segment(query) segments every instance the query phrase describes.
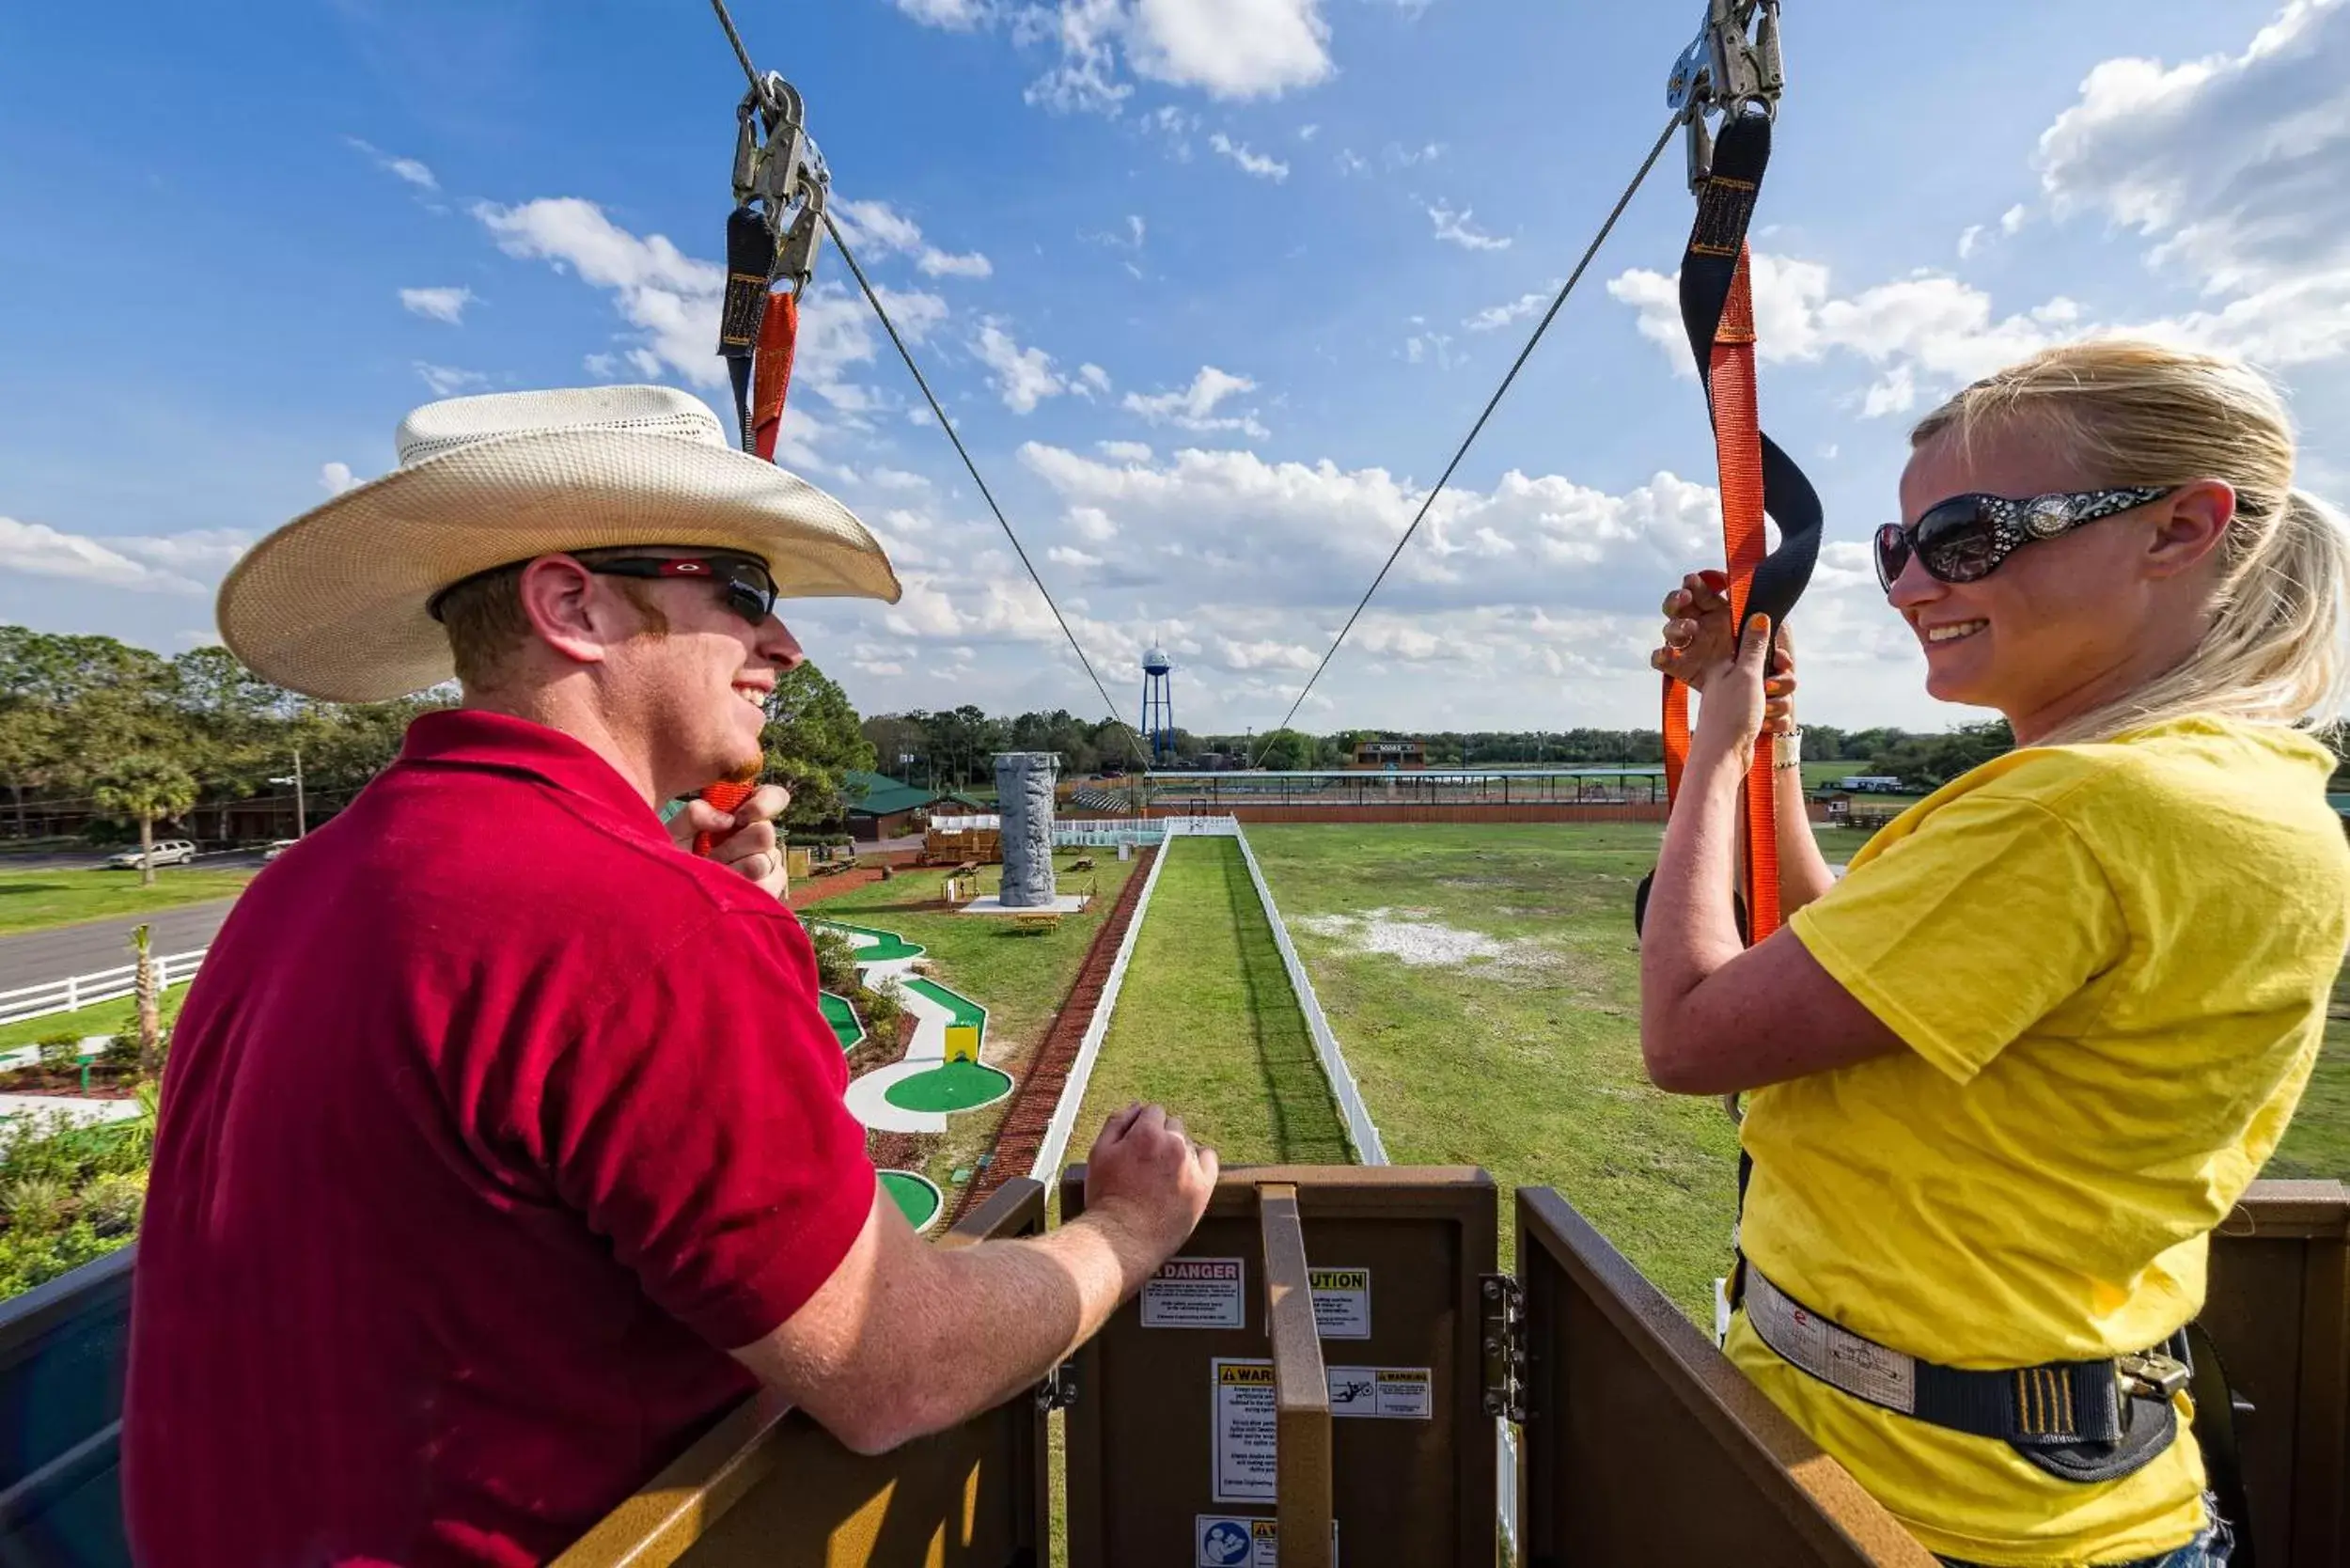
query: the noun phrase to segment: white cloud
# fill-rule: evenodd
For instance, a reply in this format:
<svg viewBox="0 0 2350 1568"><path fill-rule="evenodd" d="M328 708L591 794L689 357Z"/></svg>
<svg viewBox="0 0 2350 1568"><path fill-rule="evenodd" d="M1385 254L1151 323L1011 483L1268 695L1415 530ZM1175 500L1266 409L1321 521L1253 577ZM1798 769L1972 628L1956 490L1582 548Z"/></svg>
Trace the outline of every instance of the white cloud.
<svg viewBox="0 0 2350 1568"><path fill-rule="evenodd" d="M1436 239L1474 251L1495 251L1508 248L1513 243L1510 238L1493 236L1478 230L1472 223L1473 210L1465 210L1455 212L1443 203L1439 202L1427 207Z"/></svg>
<svg viewBox="0 0 2350 1568"><path fill-rule="evenodd" d="M7 571L134 591L201 594L205 586L170 568L186 564L188 553L176 547L171 540L128 539L100 540L0 515L0 567ZM227 537L208 532L191 538L209 541Z"/></svg>
<svg viewBox="0 0 2350 1568"><path fill-rule="evenodd" d="M1096 449L1114 462L1146 463L1152 461L1154 452L1152 447L1145 443L1112 440L1104 440L1096 442Z"/></svg>
<svg viewBox="0 0 2350 1568"><path fill-rule="evenodd" d="M1020 347L994 319L983 323L972 345L976 356L994 372L989 379L1007 408L1019 415L1030 414L1042 400L1061 395L1069 389L1068 383L1053 369L1050 356L1040 349Z"/></svg>
<svg viewBox="0 0 2350 1568"><path fill-rule="evenodd" d="M992 264L987 257L979 253L950 254L930 247L922 253L916 263L919 270L927 275L972 278L985 278L992 275Z"/></svg>
<svg viewBox="0 0 2350 1568"><path fill-rule="evenodd" d="M438 191L438 181L432 170L421 161L386 154L361 138L347 137L348 144L366 154L381 169L408 183L427 191Z"/></svg>
<svg viewBox="0 0 2350 1568"><path fill-rule="evenodd" d="M1058 59L1025 91L1026 102L1056 113L1087 112L1116 116L1135 91L1129 74L1178 86L1198 88L1219 100L1262 97L1323 82L1334 72L1320 0L1037 0L1022 5L995 5L986 0L897 0L900 10L927 24L961 31L1004 20L1016 42L1054 50Z"/></svg>
<svg viewBox="0 0 2350 1568"><path fill-rule="evenodd" d="M1320 14L1320 0L1136 0L1127 24L1125 45L1129 64L1138 74L1173 85L1196 86L1219 99L1261 97L1324 81L1335 69L1327 49L1329 29Z"/></svg>
<svg viewBox="0 0 2350 1568"><path fill-rule="evenodd" d="M727 384L724 363L714 352L725 269L717 263L686 255L663 235L640 237L616 225L592 202L567 197L540 199L509 207L482 203L472 210L504 252L519 259L543 260L613 294L616 309L639 335L619 356L591 357L590 369L601 376L617 373L621 358L649 380L669 375L713 391ZM794 388L778 447L793 463L809 465L814 447L832 427L810 411L802 390L816 393L849 426L894 405L875 392L848 379L851 368L875 361L880 341L865 303L836 281L815 285L802 296L793 373ZM917 345L950 314L945 301L934 294L880 287L876 289L902 335Z"/></svg>
<svg viewBox="0 0 2350 1568"><path fill-rule="evenodd" d="M1494 331L1529 318L1547 307L1560 284L1554 282L1548 289L1529 291L1504 305L1488 307L1465 320L1464 326L1471 332Z"/></svg>
<svg viewBox="0 0 2350 1568"><path fill-rule="evenodd" d="M1278 182L1285 181L1290 172L1290 165L1286 163L1254 151L1244 144L1234 142L1219 131L1209 137L1211 148L1251 176Z"/></svg>
<svg viewBox="0 0 2350 1568"><path fill-rule="evenodd" d="M2028 219L2029 213L2027 207L2020 203L2011 207L2002 215L1999 226L2003 234L2012 237L2021 230Z"/></svg>
<svg viewBox="0 0 2350 1568"><path fill-rule="evenodd" d="M1202 365L1188 387L1147 396L1129 392L1121 405L1153 424L1170 424L1177 428L1202 433L1235 430L1257 439L1268 438L1270 431L1259 421L1253 409L1231 415L1218 413L1219 406L1229 398L1253 391L1257 385L1252 380Z"/></svg>
<svg viewBox="0 0 2350 1568"><path fill-rule="evenodd" d="M986 0L893 0L900 10L924 24L955 31L970 31L992 19L994 8Z"/></svg>
<svg viewBox="0 0 2350 1568"><path fill-rule="evenodd" d="M1047 559L1052 563L1081 570L1098 567L1104 564L1104 557L1071 547L1056 545L1046 551Z"/></svg>
<svg viewBox="0 0 2350 1568"><path fill-rule="evenodd" d="M1080 364L1076 376L1071 384L1071 389L1081 396L1106 395L1113 389L1109 374L1100 366L1090 363Z"/></svg>
<svg viewBox="0 0 2350 1568"><path fill-rule="evenodd" d="M1295 133L1299 141L1311 142L1318 134L1321 128L1318 123L1307 123L1298 127Z"/></svg>
<svg viewBox="0 0 2350 1568"><path fill-rule="evenodd" d="M329 462L321 465L319 479L321 486L331 495L340 494L359 482L347 463L339 462Z"/></svg>
<svg viewBox="0 0 2350 1568"><path fill-rule="evenodd" d="M2350 149L2350 5L2342 0L2290 0L2238 55L2220 54L2173 66L2138 56L2108 59L2089 72L2076 102L2042 135L2037 156L2042 190L2055 217L2092 212L2153 241L2148 260L2193 281L2217 307L2159 324L2168 333L2286 365L2339 355L2350 343L2350 183L2340 177Z"/></svg>
<svg viewBox="0 0 2350 1568"><path fill-rule="evenodd" d="M1945 274L1924 273L1840 298L1832 293L1829 269L1823 264L1756 253L1752 270L1759 355L1764 363L1816 362L1833 352L1854 355L1879 368L1879 377L1861 396L1866 416L1910 412L1919 400L1921 384L1938 392L1955 387L2078 333L2079 307L2069 300L2055 298L2028 313L1998 317L1989 294ZM1694 375L1680 313L1677 277L1636 269L1609 280L1609 293L1639 311L1639 330L1662 348L1677 370Z"/></svg>
<svg viewBox="0 0 2350 1568"><path fill-rule="evenodd" d="M1973 225L1963 230L1957 243L1957 254L1961 260L1972 259L1984 230L1982 225Z"/></svg>
<svg viewBox="0 0 2350 1568"><path fill-rule="evenodd" d="M1078 505L1069 509L1066 520L1079 537L1097 543L1115 538L1119 532L1117 525L1106 512L1096 507ZM1130 462L1149 462L1148 448L1144 448L1144 456L1139 459L1126 458Z"/></svg>
<svg viewBox="0 0 2350 1568"><path fill-rule="evenodd" d="M487 385L489 378L483 372L417 361L413 366L420 378L437 398L450 398L477 390Z"/></svg>
<svg viewBox="0 0 2350 1568"><path fill-rule="evenodd" d="M832 216L855 248L912 257L924 275L983 278L993 275L990 259L979 253L951 254L926 243L919 225L884 200L857 200L834 203Z"/></svg>
<svg viewBox="0 0 2350 1568"><path fill-rule="evenodd" d="M123 536L106 541L150 566L213 578L226 572L254 542L254 536L240 529L199 529L164 536Z"/></svg>
<svg viewBox="0 0 2350 1568"><path fill-rule="evenodd" d="M414 314L451 324L461 324L465 307L478 298L467 287L431 287L398 290L399 297L403 307Z"/></svg>
<svg viewBox="0 0 2350 1568"><path fill-rule="evenodd" d="M1416 149L1408 149L1396 143L1387 144L1383 154L1386 166L1392 170L1401 170L1434 162L1442 156L1446 149L1444 144L1431 142Z"/></svg>
<svg viewBox="0 0 2350 1568"><path fill-rule="evenodd" d="M1342 176L1360 175L1369 169L1368 162L1349 149L1341 149L1334 160Z"/></svg>

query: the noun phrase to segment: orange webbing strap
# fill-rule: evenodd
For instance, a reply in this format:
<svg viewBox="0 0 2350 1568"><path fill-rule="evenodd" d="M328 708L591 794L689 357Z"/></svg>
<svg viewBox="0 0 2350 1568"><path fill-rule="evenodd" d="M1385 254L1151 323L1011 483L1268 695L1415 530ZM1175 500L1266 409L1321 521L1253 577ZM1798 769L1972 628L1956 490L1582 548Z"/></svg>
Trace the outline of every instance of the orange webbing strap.
<svg viewBox="0 0 2350 1568"><path fill-rule="evenodd" d="M754 793L757 787L755 783L722 781L706 786L700 792L700 799L719 811L731 813ZM708 856L715 841L712 833L697 833L694 847L695 855Z"/></svg>
<svg viewBox="0 0 2350 1568"><path fill-rule="evenodd" d="M755 362L755 388L752 400L753 447L760 458L773 461L794 359L798 321L796 293L786 291L770 295L760 326Z"/></svg>
<svg viewBox="0 0 2350 1568"><path fill-rule="evenodd" d="M1715 332L1709 358L1708 383L1720 486L1731 612L1741 635L1752 577L1767 554L1763 474L1757 390L1749 256L1741 241L1736 269ZM1760 942L1781 923L1771 737L1759 735L1745 787L1745 830L1742 854L1747 941ZM1666 677L1662 725L1668 799L1677 801L1690 745L1688 690L1682 682Z"/></svg>

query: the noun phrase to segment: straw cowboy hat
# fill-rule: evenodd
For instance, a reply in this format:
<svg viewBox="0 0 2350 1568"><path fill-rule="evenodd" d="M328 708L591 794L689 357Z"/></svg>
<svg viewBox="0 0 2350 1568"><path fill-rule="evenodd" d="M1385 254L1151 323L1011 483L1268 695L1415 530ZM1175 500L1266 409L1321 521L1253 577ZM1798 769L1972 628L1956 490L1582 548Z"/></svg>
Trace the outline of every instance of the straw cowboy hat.
<svg viewBox="0 0 2350 1568"><path fill-rule="evenodd" d="M229 650L264 680L321 698L342 701L388 700L450 680L453 672L446 634L426 608L435 592L475 573L545 554L615 546L693 546L742 552L765 561L783 597L867 597L895 604L901 590L884 549L843 504L798 477L730 447L715 416L695 396L649 384L497 394L435 401L412 411L398 428L399 468L334 498L276 530L242 557L220 588L217 620Z"/></svg>

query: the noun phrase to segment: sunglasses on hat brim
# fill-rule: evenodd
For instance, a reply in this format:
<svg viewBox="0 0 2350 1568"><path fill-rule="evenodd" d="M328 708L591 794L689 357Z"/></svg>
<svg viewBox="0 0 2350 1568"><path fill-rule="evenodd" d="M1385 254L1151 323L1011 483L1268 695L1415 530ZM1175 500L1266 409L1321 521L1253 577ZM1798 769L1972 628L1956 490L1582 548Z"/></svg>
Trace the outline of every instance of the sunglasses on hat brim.
<svg viewBox="0 0 2350 1568"><path fill-rule="evenodd" d="M2019 499L1979 494L1955 496L1927 509L1913 525L1887 524L1878 529L1874 542L1875 568L1882 587L1888 594L1914 555L1931 577L1947 584L1971 583L1987 577L2022 545L2056 538L2092 522L2109 518L2170 495L2178 487L2141 486L2052 494Z"/></svg>

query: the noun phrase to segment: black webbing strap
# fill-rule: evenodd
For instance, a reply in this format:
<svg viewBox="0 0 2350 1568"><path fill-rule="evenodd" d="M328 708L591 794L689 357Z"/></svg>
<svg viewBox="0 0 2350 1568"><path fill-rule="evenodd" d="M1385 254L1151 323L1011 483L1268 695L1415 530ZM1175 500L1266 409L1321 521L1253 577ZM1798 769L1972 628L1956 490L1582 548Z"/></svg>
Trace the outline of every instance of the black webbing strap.
<svg viewBox="0 0 2350 1568"><path fill-rule="evenodd" d="M752 408L754 357L776 258L775 240L761 215L749 206L738 206L729 215L727 225L728 276L723 298L719 353L728 360L738 421L738 440L743 451L755 450L754 413Z"/></svg>
<svg viewBox="0 0 2350 1568"><path fill-rule="evenodd" d="M1700 193L1699 213L1683 261L1680 283L1681 313L1701 383L1708 381L1713 348L1746 245L1754 207L1771 156L1773 121L1764 115L1740 114L1730 118L1715 145L1711 172ZM1824 508L1814 486L1792 458L1764 432L1761 437L1765 511L1779 530L1779 541L1756 570L1749 591L1747 612L1767 614L1774 628L1783 624L1806 591L1815 567L1824 526Z"/></svg>
<svg viewBox="0 0 2350 1568"><path fill-rule="evenodd" d="M2203 1457L2208 1487L2234 1538L2231 1568L2257 1568L2250 1507L2244 1482L2242 1458L2235 1433L2233 1390L2215 1344L2199 1321L2188 1324L2185 1330L2192 1376L2188 1387L2195 1409L2192 1430Z"/></svg>

